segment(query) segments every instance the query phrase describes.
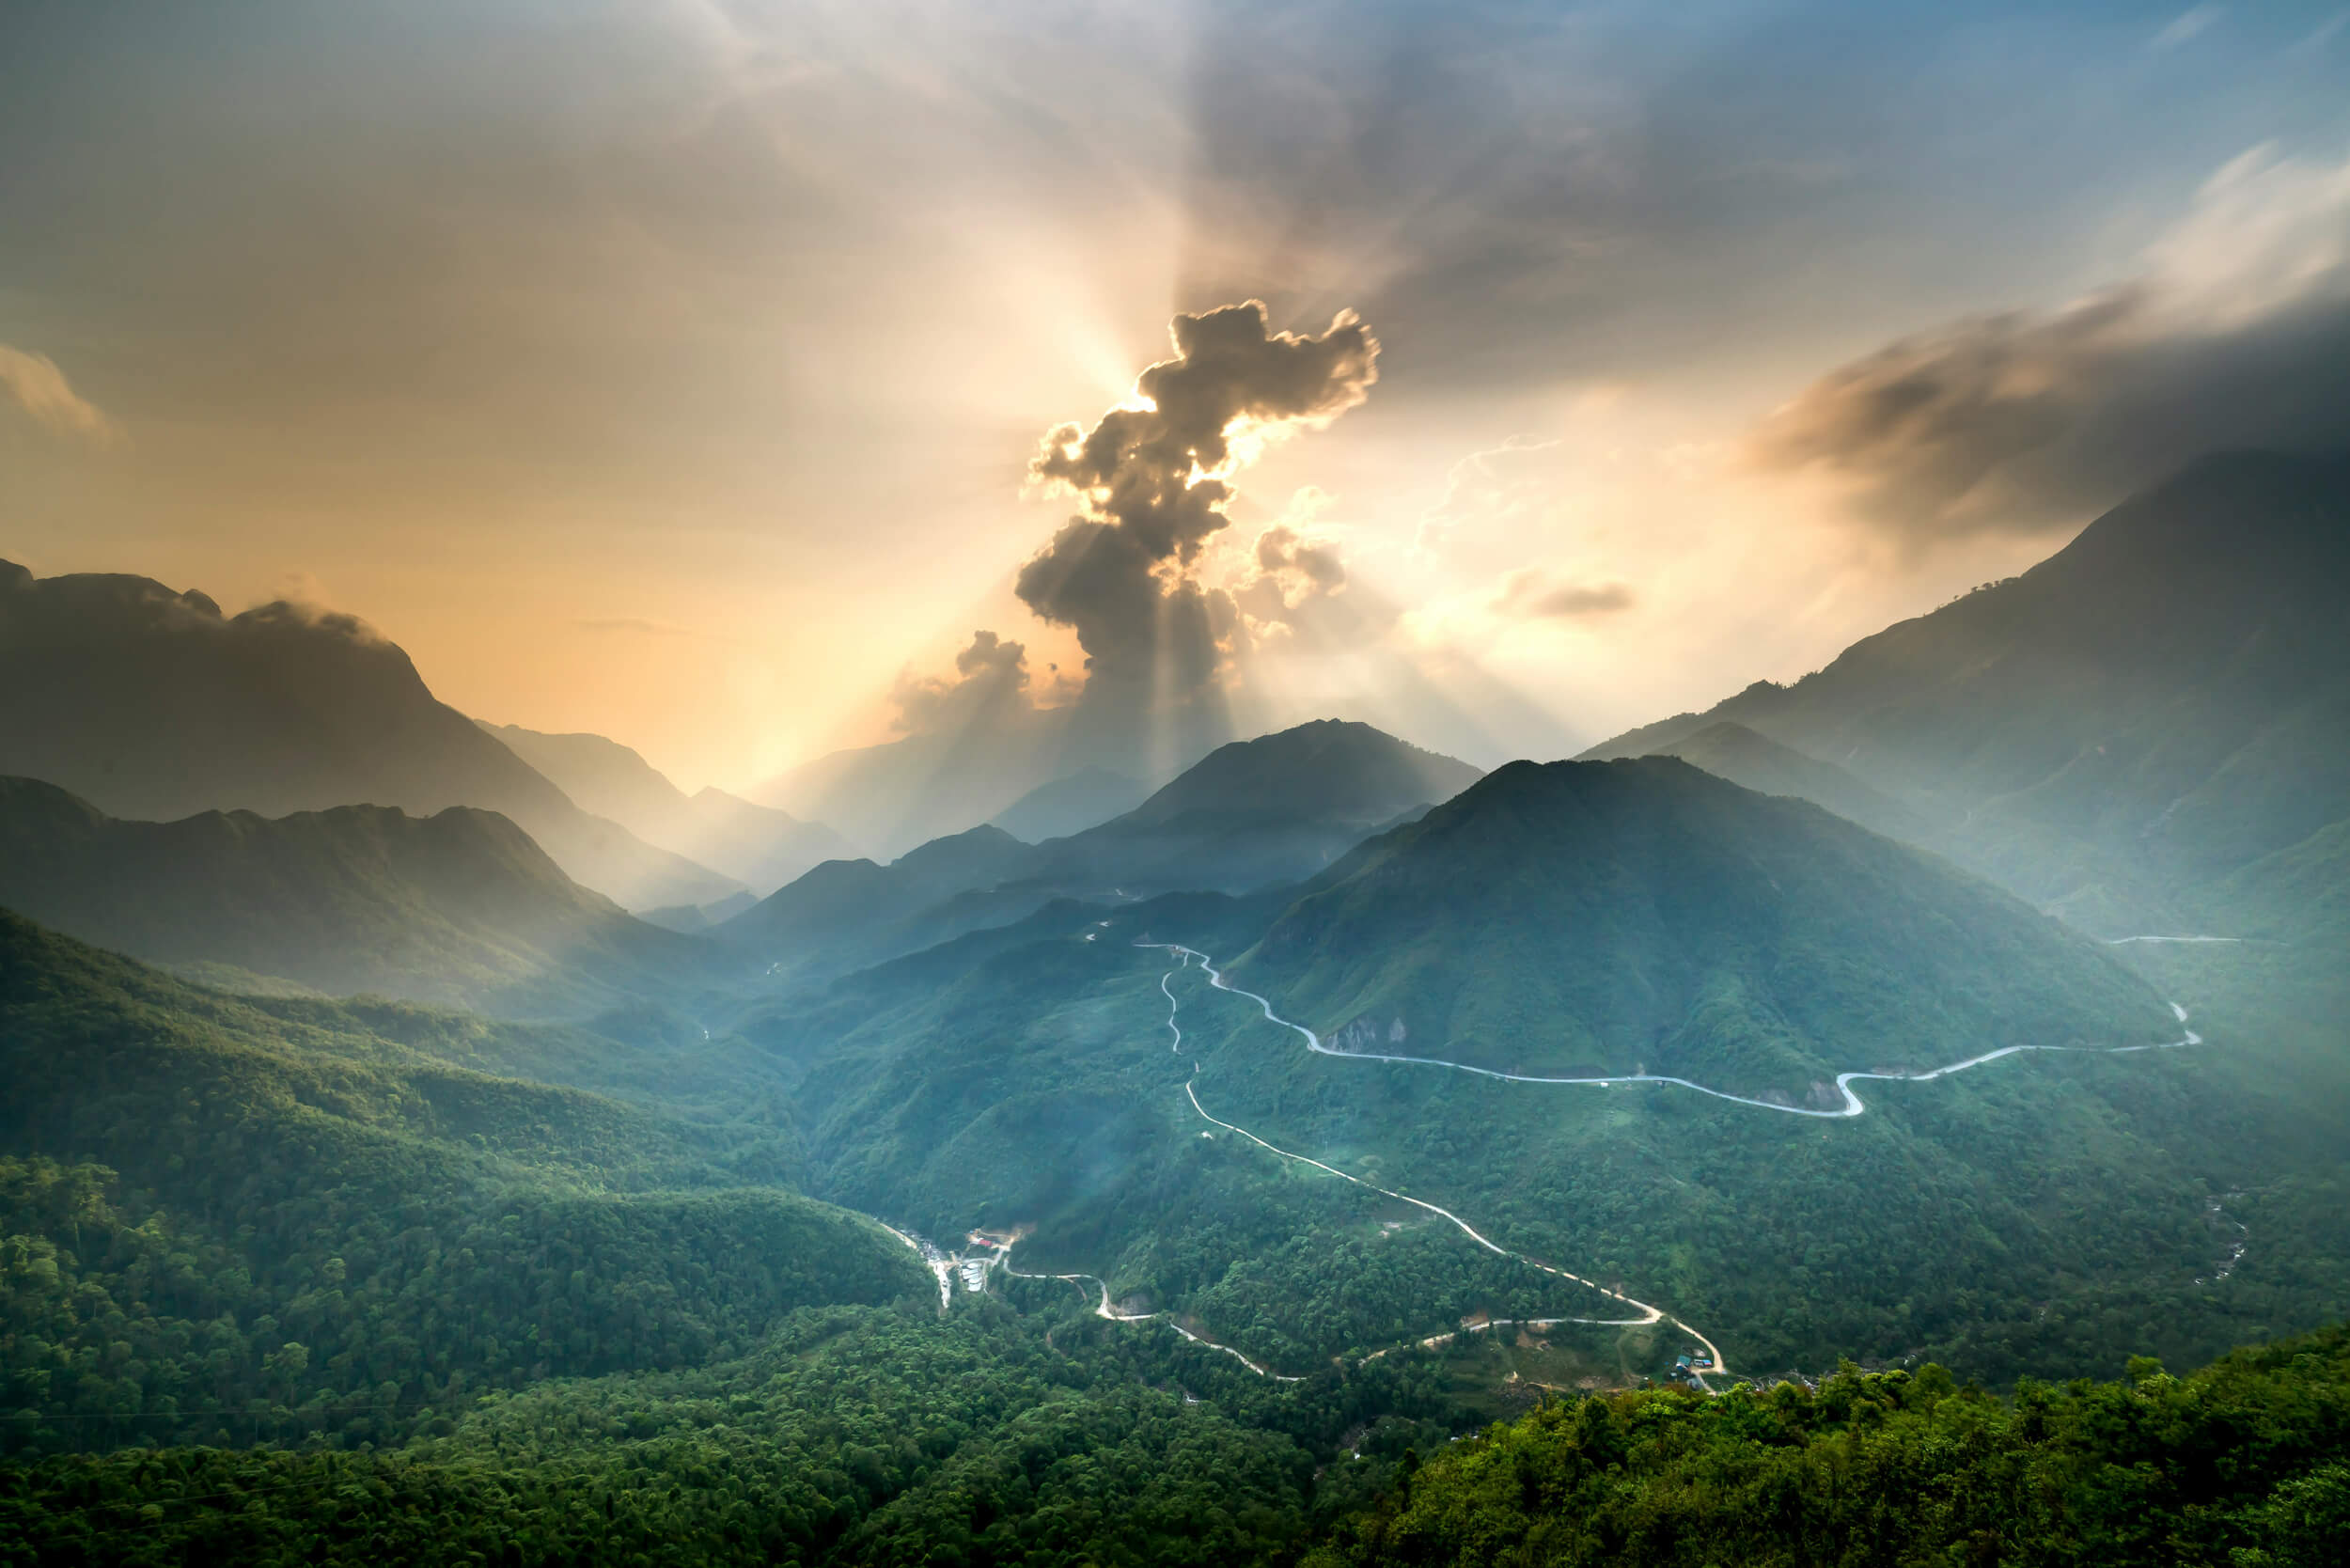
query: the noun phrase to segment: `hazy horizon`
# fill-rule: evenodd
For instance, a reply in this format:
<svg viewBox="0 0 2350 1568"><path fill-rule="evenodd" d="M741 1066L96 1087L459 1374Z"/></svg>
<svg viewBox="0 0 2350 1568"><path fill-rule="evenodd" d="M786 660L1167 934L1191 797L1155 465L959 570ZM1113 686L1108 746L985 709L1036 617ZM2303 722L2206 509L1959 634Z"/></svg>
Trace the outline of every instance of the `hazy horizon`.
<svg viewBox="0 0 2350 1568"><path fill-rule="evenodd" d="M0 554L39 572L132 572L241 607L287 597L359 617L408 650L438 696L486 721L619 739L681 782L743 790L821 753L943 721L953 684L1025 652L1026 701L1070 703L1118 618L1020 581L1073 515L1118 521L1030 468L1048 432L1133 405L1176 320L1262 299L1270 332L1313 337L1351 311L1377 353L1312 401L1243 409L1219 518L1132 558L1170 616L1117 672L1155 745L1341 713L1483 761L1565 753L1629 725L1815 667L1854 638L2045 557L2093 513L2199 449L2342 444L2350 318L2350 37L2328 7L1973 10L1945 18L1856 7L1347 8L744 7L675 3L297 14L284 6L18 12L1 55Z"/></svg>

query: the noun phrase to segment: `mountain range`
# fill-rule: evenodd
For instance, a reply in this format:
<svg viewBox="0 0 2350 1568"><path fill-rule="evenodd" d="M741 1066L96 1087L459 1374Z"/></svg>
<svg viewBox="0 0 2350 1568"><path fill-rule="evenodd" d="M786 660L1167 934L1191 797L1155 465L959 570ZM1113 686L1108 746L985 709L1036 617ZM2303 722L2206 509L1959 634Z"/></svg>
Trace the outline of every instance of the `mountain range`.
<svg viewBox="0 0 2350 1568"><path fill-rule="evenodd" d="M1787 686L1760 682L1701 713L1685 713L1623 733L1584 754L1600 759L1670 750L1728 721L1848 775L1917 814L1952 855L2107 936L2181 929L2219 911L2206 892L2271 856L2328 857L2329 829L2350 818L2350 626L2339 610L2350 588L2350 458L2241 451L2204 458L2102 516L2038 567L1857 642L1821 670Z"/></svg>
<svg viewBox="0 0 2350 1568"><path fill-rule="evenodd" d="M141 578L0 578L0 1448L53 1457L0 1475L44 1541L87 1544L92 1497L137 1554L195 1498L314 1557L316 1519L369 1524L379 1557L456 1522L479 1560L1010 1560L1092 1548L1126 1516L1256 1520L1261 1551L1197 1530L1191 1560L1296 1560L1305 1528L1391 1484L1385 1516L1488 1541L1449 1488L1530 1505L1633 1468L1627 1423L1704 1429L1743 1465L1855 1440L1997 1466L2049 1439L2060 1405L2144 1478L2146 1414L2211 1399L2143 1364L2130 1387L2021 1391L2008 1416L1957 1379L2078 1378L2138 1353L2187 1362L2344 1311L2345 1116L2338 1007L2349 941L2342 464L2241 454L2197 464L2096 523L2039 569L1863 641L1818 674L1617 738L1603 757L1485 773L1359 725L1321 721L1210 751L1148 792L1135 776L1033 745L913 738L808 775L888 862L831 855L731 917L749 893L699 857L755 882L829 845L798 818L709 791L687 797L631 751L596 737L480 728L432 698L404 656L354 623L282 605L226 617ZM1904 1370L1690 1403L1681 1390L1592 1399L1704 1351L1744 1378L1819 1373L1851 1356ZM2317 1350L2279 1350L2261 1397L2314 1411ZM674 895L653 926L569 869ZM1660 1497L1717 1498L1668 1462L1635 1514ZM1542 1403L1518 1436L1449 1441ZM217 1534L189 1549L255 1561L254 1537ZM2101 942L2151 928L2246 942Z"/></svg>
<svg viewBox="0 0 2350 1568"><path fill-rule="evenodd" d="M1324 720L1220 747L1126 813L1072 835L1029 846L992 824L932 841L885 867L861 860L822 866L721 926L718 936L766 963L791 968L855 966L908 952L981 926L1009 924L1059 897L1121 902L1176 889L1241 892L1299 881L1324 869L1371 834L1453 794L1480 776L1470 765L1419 749L1361 724Z"/></svg>
<svg viewBox="0 0 2350 1568"><path fill-rule="evenodd" d="M267 817L366 804L429 815L458 805L499 812L525 831L571 877L631 908L709 902L729 896L740 885L581 808L565 792L457 711L434 699L405 653L350 617L311 612L281 601L226 618L211 599L136 576L87 574L38 579L23 567L0 561L0 774L44 779L118 817L165 821L211 810L246 810Z"/></svg>
<svg viewBox="0 0 2350 1568"><path fill-rule="evenodd" d="M700 942L636 921L603 896L576 886L519 827L496 813L458 806L420 818L393 808L356 805L268 819L252 812L207 812L167 823L114 820L68 792L34 779L0 777L0 905L75 937L242 990L292 984L334 996L369 993L511 1016L582 1018L644 997L673 997L712 980L717 957Z"/></svg>
<svg viewBox="0 0 2350 1568"><path fill-rule="evenodd" d="M642 839L732 878L762 897L822 862L850 855L850 847L834 830L708 786L689 796L631 748L596 734L547 734L520 727L481 724L481 728L557 786L581 808L621 824Z"/></svg>

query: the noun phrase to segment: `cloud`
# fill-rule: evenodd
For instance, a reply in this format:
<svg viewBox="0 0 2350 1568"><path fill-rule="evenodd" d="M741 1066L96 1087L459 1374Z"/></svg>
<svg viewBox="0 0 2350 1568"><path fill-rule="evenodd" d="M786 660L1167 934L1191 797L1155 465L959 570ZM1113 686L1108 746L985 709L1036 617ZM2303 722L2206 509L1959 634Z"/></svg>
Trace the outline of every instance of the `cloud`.
<svg viewBox="0 0 2350 1568"><path fill-rule="evenodd" d="M979 630L955 658L956 679L901 675L890 697L898 711L894 728L909 733L930 733L967 728L1028 706L1029 673L1026 664L1026 645L1002 639L993 631Z"/></svg>
<svg viewBox="0 0 2350 1568"><path fill-rule="evenodd" d="M1346 569L1335 544L1303 539L1293 527L1282 524L1267 529L1257 540L1254 556L1261 575L1294 574L1321 592L1334 592L1344 587L1347 579Z"/></svg>
<svg viewBox="0 0 2350 1568"><path fill-rule="evenodd" d="M1822 469L1847 481L1859 517L1910 541L1973 532L2030 532L2076 521L2203 451L2248 445L2321 450L2350 445L2350 165L2307 165L2259 148L2225 166L2201 190L2187 217L2148 253L2141 275L2052 313L2013 312L1973 318L1899 340L1827 373L1766 419L1752 434L1748 455L1764 469Z"/></svg>
<svg viewBox="0 0 2350 1568"><path fill-rule="evenodd" d="M30 417L54 434L85 440L100 447L111 446L120 435L116 424L102 411L76 393L56 363L45 356L0 343L0 382Z"/></svg>
<svg viewBox="0 0 2350 1568"><path fill-rule="evenodd" d="M1608 616L1631 609L1636 599L1629 586L1619 582L1590 584L1559 582L1538 569L1528 568L1509 574L1492 604L1496 613L1517 619L1577 619Z"/></svg>
<svg viewBox="0 0 2350 1568"><path fill-rule="evenodd" d="M397 647L373 625L355 614L331 609L318 604L280 599L253 606L228 620L227 626L258 634L273 634L299 636L320 635L367 648L400 651Z"/></svg>
<svg viewBox="0 0 2350 1568"><path fill-rule="evenodd" d="M1136 384L1140 405L1110 409L1089 430L1068 423L1048 433L1029 469L1034 483L1079 497L1084 506L1020 572L1014 591L1042 620L1073 628L1086 655L1089 698L1140 692L1183 700L1213 677L1237 613L1229 593L1201 586L1189 572L1208 540L1229 525L1230 480L1264 445L1301 429L1319 428L1363 400L1376 377L1377 340L1353 313L1341 311L1319 336L1271 332L1263 304L1254 301L1174 319L1175 357L1150 366ZM1304 574L1343 569L1308 545L1313 564L1285 563Z"/></svg>
<svg viewBox="0 0 2350 1568"><path fill-rule="evenodd" d="M1418 521L1413 546L1423 555L1439 554L1465 532L1517 534L1550 522L1558 507L1565 448L1561 442L1512 435L1497 447L1472 452L1450 465L1443 495Z"/></svg>
<svg viewBox="0 0 2350 1568"><path fill-rule="evenodd" d="M2221 19L2226 8L2209 3L2194 7L2179 15L2158 31L2150 41L2150 47L2158 50L2169 50L2184 44L2201 35Z"/></svg>
<svg viewBox="0 0 2350 1568"><path fill-rule="evenodd" d="M1339 543L1325 529L1286 521L1262 529L1250 551L1250 568L1229 590L1246 634L1259 648L1280 644L1297 652L1321 653L1359 649L1381 638L1396 622L1401 607L1384 596L1353 584ZM1304 495L1306 514L1318 513L1323 497L1310 492Z"/></svg>

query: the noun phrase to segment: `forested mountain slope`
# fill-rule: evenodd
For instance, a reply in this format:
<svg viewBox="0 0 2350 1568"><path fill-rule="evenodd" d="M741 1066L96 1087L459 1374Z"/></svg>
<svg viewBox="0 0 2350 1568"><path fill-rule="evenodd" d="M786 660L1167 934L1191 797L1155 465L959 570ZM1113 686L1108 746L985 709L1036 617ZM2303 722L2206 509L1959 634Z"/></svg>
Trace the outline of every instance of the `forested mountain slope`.
<svg viewBox="0 0 2350 1568"><path fill-rule="evenodd" d="M2350 1332L2338 1325L2316 1334L2237 1352L2182 1379L2139 1363L2127 1382L2028 1386L2004 1403L1933 1366L1864 1376L1849 1367L1812 1390L1785 1384L1707 1401L1674 1391L1566 1401L1428 1457L1375 1509L1348 1521L1306 1560L1309 1568L1480 1568L1499 1562L1625 1568L1737 1563L2208 1565L2212 1568L2321 1568L2350 1555Z"/></svg>
<svg viewBox="0 0 2350 1568"><path fill-rule="evenodd" d="M1859 641L1824 669L1785 687L1762 682L1701 714L1685 714L1620 735L1586 755L1616 758L1669 748L1703 727L1728 719L1846 770L1949 828L1953 853L2038 902L2061 904L2097 929L2199 909L2201 889L2233 870L2303 842L2350 812L2350 630L2339 608L2350 588L2350 459L2246 452L2205 458L2105 515L2032 571Z"/></svg>
<svg viewBox="0 0 2350 1568"><path fill-rule="evenodd" d="M1500 1246L1622 1287L1703 1328L1742 1372L1829 1365L1838 1355L1931 1355L1989 1380L2096 1365L2115 1341L2182 1358L2204 1357L2272 1323L2314 1324L2343 1312L2339 1118L2350 1105L2344 1071L2232 1013L2192 1019L2205 1043L2189 1049L2013 1055L1928 1082L1865 1082L1866 1114L1824 1120L1658 1083L1598 1088L1504 1082L1436 1067L1322 1054L1158 942L1230 956L1284 915L1279 895L1253 900L1186 896L1120 907L1062 906L861 974L756 1014L742 1027L790 1072L814 1192L947 1236L975 1225L1028 1229L1024 1266L1099 1274L1119 1298L1178 1311L1188 1325L1286 1372L1430 1334L1481 1307L1503 1316L1590 1312L1590 1303L1479 1247L1428 1213L1273 1154L1218 1123L1453 1212ZM2139 982L2090 956L2152 1035L2178 1040L2181 1027ZM2024 910L2062 966L2078 940Z"/></svg>
<svg viewBox="0 0 2350 1568"><path fill-rule="evenodd" d="M703 943L634 920L609 901L576 886L519 829L498 814L457 807L419 819L391 808L348 807L268 820L249 812L211 812L169 823L116 821L65 792L36 780L0 777L0 905L81 939L162 964L223 966L337 996L367 992L514 1016L587 1017L634 997L685 995L713 980L722 955Z"/></svg>
<svg viewBox="0 0 2350 1568"><path fill-rule="evenodd" d="M404 652L350 617L314 614L280 602L226 618L208 597L135 576L86 574L37 579L24 568L0 561L0 774L35 777L70 791L117 817L167 821L208 810L246 809L270 817L366 803L428 815L456 805L497 811L523 828L574 879L633 908L713 901L734 891L735 884L581 809L553 784L456 711L434 699Z"/></svg>
<svg viewBox="0 0 2350 1568"><path fill-rule="evenodd" d="M1439 1058L1507 1071L1578 1077L1644 1072L1686 1077L1713 1088L1835 1106L1831 1079L1844 1070L1923 1071L2013 1043L2127 1045L2179 1039L2180 1027L2159 997L2098 947L1950 864L1861 829L1806 802L1759 795L1670 758L1608 762L1512 763L1420 820L1367 844L1280 915L1234 973L1339 1049Z"/></svg>
<svg viewBox="0 0 2350 1568"><path fill-rule="evenodd" d="M509 1058L532 1054L531 1030L303 1000L250 1006L0 917L0 1561L47 1564L191 1561L922 1563L953 1540L999 1563L1060 1564L1115 1544L1120 1560L1199 1565L1279 1560L1378 1484L1380 1462L1318 1489L1311 1475L1379 1421L1386 1455L1459 1425L1433 1367L1397 1363L1348 1380L1277 1387L1173 1334L1103 1322L1064 1282L1009 1281L944 1313L932 1279L896 1236L781 1186L799 1162L779 1128L671 1117L591 1095L475 1073L375 1032L377 1024Z"/></svg>
<svg viewBox="0 0 2350 1568"><path fill-rule="evenodd" d="M1319 721L1221 747L1132 810L1083 832L1031 846L991 825L931 842L884 868L866 861L827 863L722 927L721 937L765 961L811 972L859 967L945 941L970 930L1010 923L1064 896L1115 902L1175 890L1243 893L1298 881L1324 869L1369 835L1456 792L1480 776L1467 764L1421 750L1362 724Z"/></svg>
<svg viewBox="0 0 2350 1568"><path fill-rule="evenodd" d="M0 1441L43 1447L63 1434L145 1442L394 1441L472 1403L473 1390L520 1387L551 1375L686 1365L740 1349L794 1307L927 1295L930 1282L902 1246L875 1226L790 1192L798 1159L789 1138L737 1126L687 1122L595 1095L482 1074L383 1038L349 1011L305 1003L281 1014L194 987L0 915L0 1195L9 1252L0 1301L0 1407L15 1412Z"/></svg>

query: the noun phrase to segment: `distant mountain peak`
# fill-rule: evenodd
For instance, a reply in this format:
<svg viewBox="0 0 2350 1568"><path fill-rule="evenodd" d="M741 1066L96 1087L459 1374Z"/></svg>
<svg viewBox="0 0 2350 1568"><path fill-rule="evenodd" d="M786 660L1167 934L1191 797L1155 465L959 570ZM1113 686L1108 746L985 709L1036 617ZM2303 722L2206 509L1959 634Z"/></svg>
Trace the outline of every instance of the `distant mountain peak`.
<svg viewBox="0 0 2350 1568"><path fill-rule="evenodd" d="M336 995L361 991L540 1016L583 1016L626 995L691 983L703 973L704 954L683 939L637 923L606 898L574 884L527 834L500 813L462 805L415 816L395 806L350 805L273 818L243 810L209 810L168 822L115 820L69 792L38 780L0 776L0 903L68 933L164 964L223 965L250 976L282 978Z"/></svg>
<svg viewBox="0 0 2350 1568"><path fill-rule="evenodd" d="M1592 758L1685 749L1706 727L1729 719L1848 774L1932 824L1920 840L2092 930L2127 933L2190 918L2213 879L2295 846L2350 813L2350 456L2231 450L2202 457L2107 511L2037 566L1856 641L1824 667L1785 687L1757 683L1702 713L1685 713L1622 734L1585 754Z"/></svg>
<svg viewBox="0 0 2350 1568"><path fill-rule="evenodd" d="M1327 1036L1365 1018L1403 1023L1418 1053L1491 1068L1577 1074L1662 1071L1724 1089L1801 1094L1844 1069L1894 1064L1928 1068L2003 1044L2091 1039L2129 1044L2167 1038L2170 1015L2151 991L2101 949L1955 868L1802 802L1760 795L1671 756L1590 762L1509 763L1413 824L1367 842L1292 904L1239 965L1289 1014Z"/></svg>
<svg viewBox="0 0 2350 1568"><path fill-rule="evenodd" d="M1161 823L1196 811L1311 812L1373 823L1386 821L1407 807L1447 800L1483 775L1465 762L1412 745L1368 724L1327 717L1220 746L1120 821L1141 823Z"/></svg>

